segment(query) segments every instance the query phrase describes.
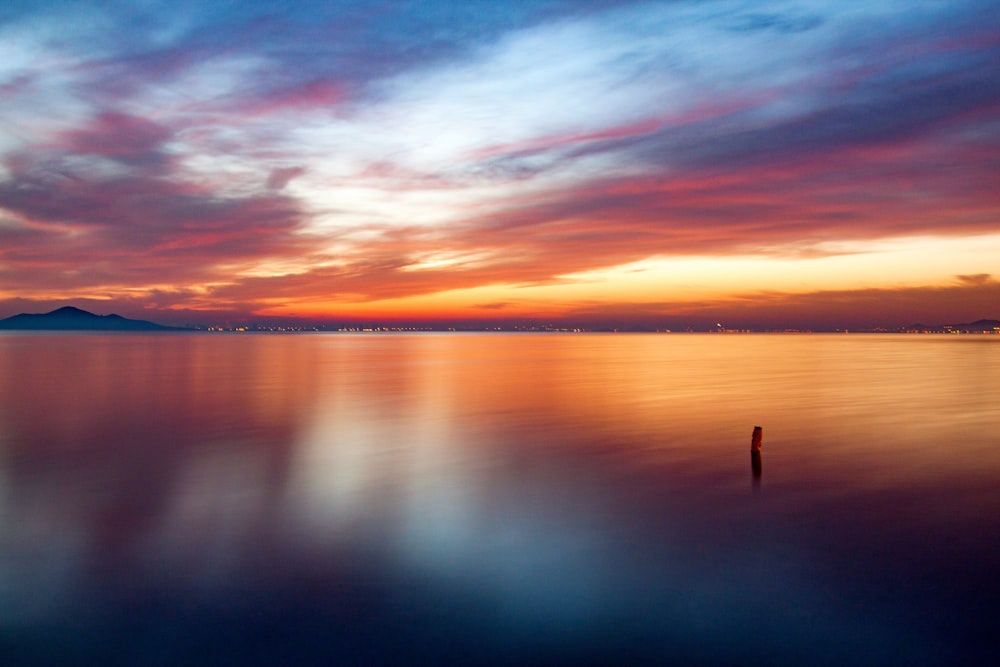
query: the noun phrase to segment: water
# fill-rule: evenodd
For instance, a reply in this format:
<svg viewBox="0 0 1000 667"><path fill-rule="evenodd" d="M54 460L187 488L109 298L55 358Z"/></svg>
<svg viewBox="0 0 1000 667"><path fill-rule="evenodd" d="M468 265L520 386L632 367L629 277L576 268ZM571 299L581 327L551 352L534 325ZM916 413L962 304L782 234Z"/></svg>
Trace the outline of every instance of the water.
<svg viewBox="0 0 1000 667"><path fill-rule="evenodd" d="M0 335L0 664L22 664L576 664L797 665L986 664L1000 647L994 636L1000 588L1000 336L462 335ZM765 429L760 475L752 472L749 445L754 424Z"/></svg>

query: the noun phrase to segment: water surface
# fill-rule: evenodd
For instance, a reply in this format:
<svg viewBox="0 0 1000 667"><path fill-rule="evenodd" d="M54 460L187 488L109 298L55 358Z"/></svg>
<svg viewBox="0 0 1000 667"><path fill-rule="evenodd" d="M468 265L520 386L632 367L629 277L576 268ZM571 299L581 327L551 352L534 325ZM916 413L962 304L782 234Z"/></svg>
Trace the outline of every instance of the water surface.
<svg viewBox="0 0 1000 667"><path fill-rule="evenodd" d="M1000 336L787 336L536 334L180 335L0 334L0 661L4 664L565 664L978 664L995 656L1000 560ZM765 429L761 466L755 476L748 447L755 424Z"/></svg>

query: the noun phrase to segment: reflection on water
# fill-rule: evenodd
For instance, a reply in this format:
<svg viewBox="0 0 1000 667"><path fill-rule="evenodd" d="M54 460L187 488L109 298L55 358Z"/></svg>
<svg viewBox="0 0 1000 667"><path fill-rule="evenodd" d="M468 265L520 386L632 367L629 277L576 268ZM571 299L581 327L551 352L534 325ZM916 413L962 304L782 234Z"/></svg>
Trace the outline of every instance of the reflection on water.
<svg viewBox="0 0 1000 667"><path fill-rule="evenodd" d="M4 664L267 664L478 663L889 664L974 664L997 650L991 619L1000 597L995 575L1000 555L1000 339L985 337L605 335L425 335L256 336L160 335L0 335L0 661ZM755 423L767 428L768 478L763 482L761 452L751 453L751 485L747 485L746 439Z"/></svg>
<svg viewBox="0 0 1000 667"><path fill-rule="evenodd" d="M762 459L762 455L760 451L751 451L751 465L753 484L755 488L759 488L761 481L763 469Z"/></svg>

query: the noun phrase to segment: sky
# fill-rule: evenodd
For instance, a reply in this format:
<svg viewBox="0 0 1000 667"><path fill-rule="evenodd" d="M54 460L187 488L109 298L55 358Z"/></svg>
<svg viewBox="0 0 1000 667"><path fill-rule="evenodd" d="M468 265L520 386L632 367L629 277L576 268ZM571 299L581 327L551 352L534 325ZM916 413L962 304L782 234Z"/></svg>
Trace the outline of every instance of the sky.
<svg viewBox="0 0 1000 667"><path fill-rule="evenodd" d="M1000 318L1000 5L993 0L668 1L260 2L59 2L7 0L0 6L0 317L70 306L169 323L210 323L268 318L338 322L552 322L599 325L855 328Z"/></svg>

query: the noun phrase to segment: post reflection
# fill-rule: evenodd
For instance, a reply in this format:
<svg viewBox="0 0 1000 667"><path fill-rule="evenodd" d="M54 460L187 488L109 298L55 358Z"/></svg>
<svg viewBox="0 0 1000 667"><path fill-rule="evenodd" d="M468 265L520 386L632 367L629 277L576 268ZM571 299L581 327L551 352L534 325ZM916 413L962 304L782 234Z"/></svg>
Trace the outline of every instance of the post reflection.
<svg viewBox="0 0 1000 667"><path fill-rule="evenodd" d="M762 427L756 425L753 430L751 444L751 457L752 485L755 490L759 489L762 475L762 462L761 457L762 435Z"/></svg>
<svg viewBox="0 0 1000 667"><path fill-rule="evenodd" d="M751 451L751 459L752 481L753 488L756 490L760 488L762 476L762 457L760 451Z"/></svg>

